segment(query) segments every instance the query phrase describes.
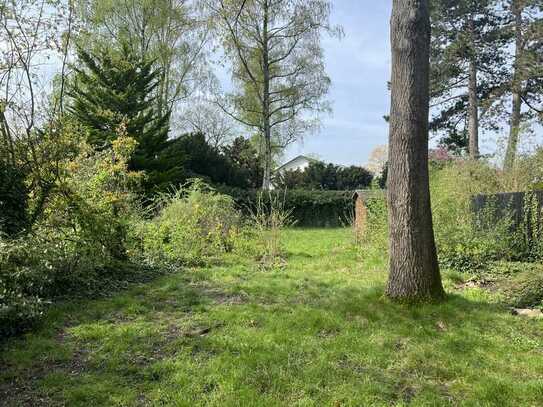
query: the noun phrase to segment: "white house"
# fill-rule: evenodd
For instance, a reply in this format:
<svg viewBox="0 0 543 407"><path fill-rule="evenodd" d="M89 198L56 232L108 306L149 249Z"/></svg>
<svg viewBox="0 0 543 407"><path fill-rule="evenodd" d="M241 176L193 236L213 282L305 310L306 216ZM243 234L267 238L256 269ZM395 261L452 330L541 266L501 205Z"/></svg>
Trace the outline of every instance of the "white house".
<svg viewBox="0 0 543 407"><path fill-rule="evenodd" d="M310 163L317 160L301 155L300 155L282 165L275 170L275 174L279 174L283 172L299 170L302 171L309 167Z"/></svg>
<svg viewBox="0 0 543 407"><path fill-rule="evenodd" d="M317 160L302 155L296 157L285 163L276 169L274 173L275 176L279 176L283 173L289 171L294 171L298 170L303 171L308 168L311 162L315 162ZM272 182L272 189L276 189Z"/></svg>

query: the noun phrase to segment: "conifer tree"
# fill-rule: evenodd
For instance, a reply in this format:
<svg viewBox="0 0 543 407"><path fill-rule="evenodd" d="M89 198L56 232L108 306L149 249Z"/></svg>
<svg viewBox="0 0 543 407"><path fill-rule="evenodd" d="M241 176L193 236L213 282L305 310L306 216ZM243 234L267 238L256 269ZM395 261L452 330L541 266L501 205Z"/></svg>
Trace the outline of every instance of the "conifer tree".
<svg viewBox="0 0 543 407"><path fill-rule="evenodd" d="M542 62L543 58L543 0L506 0L506 9L509 14L511 37L514 42L514 51L510 84L511 106L509 135L504 163L504 167L507 171L512 169L516 159L522 124L540 115L541 111L543 76Z"/></svg>
<svg viewBox="0 0 543 407"><path fill-rule="evenodd" d="M505 19L498 9L496 0L435 0L430 3L432 9L431 96L435 115L431 123L431 130L446 132L444 144L451 144L460 149L467 148L471 158L476 159L479 155L479 131L483 120L488 127L494 124L491 106L498 101L506 86L508 76L505 47L509 37L504 29Z"/></svg>
<svg viewBox="0 0 543 407"><path fill-rule="evenodd" d="M132 158L131 165L132 169L146 171L149 176L148 181L152 184L153 173L160 170L161 163L159 157L167 142L169 129L169 112L162 115L157 111L155 97L160 72L153 68L153 61L143 60L132 51L125 43L117 50L107 50L101 47L95 51L89 51L78 48L79 66L75 68L76 76L70 94L73 99L70 111L73 115L88 131L88 141L98 149L106 148L114 141L121 130L138 142L138 146Z"/></svg>

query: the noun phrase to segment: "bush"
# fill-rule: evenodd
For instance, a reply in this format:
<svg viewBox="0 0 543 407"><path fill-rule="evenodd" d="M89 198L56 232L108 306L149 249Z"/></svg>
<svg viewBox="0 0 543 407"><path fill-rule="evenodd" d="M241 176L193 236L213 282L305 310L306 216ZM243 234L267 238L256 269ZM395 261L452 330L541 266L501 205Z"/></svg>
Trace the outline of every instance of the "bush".
<svg viewBox="0 0 543 407"><path fill-rule="evenodd" d="M148 270L131 266L129 262L137 247L129 228L136 216L131 189L141 175L128 171L128 161L135 146L133 140L120 136L111 149L95 152L84 143L79 146L79 154L71 159L67 159L59 163L59 178L49 197L41 218L27 234L15 240L0 239L0 335L13 334L28 327L42 315L44 305L50 303L59 298L80 294L93 295L116 288L143 272L147 274Z"/></svg>
<svg viewBox="0 0 543 407"><path fill-rule="evenodd" d="M543 307L543 276L542 271L540 268L536 270L526 271L512 278L507 284L505 291L507 302L512 306L521 308L534 307Z"/></svg>
<svg viewBox="0 0 543 407"><path fill-rule="evenodd" d="M140 230L145 256L150 263L171 266L186 265L190 266L206 264L218 259L221 255L232 250L236 239L240 232L241 220L240 214L234 207L234 202L231 197L218 193L206 185L200 182L195 182L189 187L180 189L170 195L163 196L157 203L159 210L158 216L153 220L142 223Z"/></svg>
<svg viewBox="0 0 543 407"><path fill-rule="evenodd" d="M510 233L511 221L507 216L497 222L493 215L494 209L490 204L476 219L472 206L472 196L479 194L487 194L499 191L500 185L497 171L485 162L459 161L454 161L431 167L431 193L435 235L439 259L442 266L460 271L478 271L491 261L502 259L509 259L514 257L516 249L514 236Z"/></svg>
<svg viewBox="0 0 543 407"><path fill-rule="evenodd" d="M474 216L472 205L472 197L477 194L493 194L501 189L498 171L484 162L462 161L458 160L431 164L430 171L430 180L434 229L440 263L443 267L464 272L476 272L482 270L493 261L518 259L526 253L521 236L511 230L511 217L503 215L500 219L496 219L494 207L490 203L478 216ZM364 255L371 257L372 252L381 253L387 250L388 245L387 214L384 202L370 203L368 213L368 229L362 239Z"/></svg>
<svg viewBox="0 0 543 407"><path fill-rule="evenodd" d="M30 249L36 246L20 241L9 241L0 239L0 337L16 333L27 328L42 315L44 304L41 298L43 290L48 278L41 267L37 267L35 255ZM42 260L41 265L48 264Z"/></svg>
<svg viewBox="0 0 543 407"><path fill-rule="evenodd" d="M480 278L486 284L491 285L492 289L501 293L506 304L515 307L523 308L534 307L543 307L543 270L542 265L537 263L515 262L494 262L489 264L485 271L481 273Z"/></svg>

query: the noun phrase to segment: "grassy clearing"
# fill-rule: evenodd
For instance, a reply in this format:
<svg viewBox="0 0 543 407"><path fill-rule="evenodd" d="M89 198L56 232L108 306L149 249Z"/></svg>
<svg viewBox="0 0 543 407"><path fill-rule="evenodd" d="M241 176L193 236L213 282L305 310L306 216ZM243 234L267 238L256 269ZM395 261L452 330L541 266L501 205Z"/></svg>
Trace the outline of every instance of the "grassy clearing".
<svg viewBox="0 0 543 407"><path fill-rule="evenodd" d="M108 299L77 303L73 302L53 308L42 327L35 332L0 345L0 405L66 405L73 406L126 405L309 406L370 405L543 405L543 322L514 317L498 301L497 295L479 288L456 289L460 279L458 275L445 276L450 299L445 304L409 307L392 304L382 297L385 278L383 259L374 257L364 264L351 242L350 230L291 230L285 236L289 264L282 270L261 272L249 261L232 258L223 266L187 270L129 290Z"/></svg>

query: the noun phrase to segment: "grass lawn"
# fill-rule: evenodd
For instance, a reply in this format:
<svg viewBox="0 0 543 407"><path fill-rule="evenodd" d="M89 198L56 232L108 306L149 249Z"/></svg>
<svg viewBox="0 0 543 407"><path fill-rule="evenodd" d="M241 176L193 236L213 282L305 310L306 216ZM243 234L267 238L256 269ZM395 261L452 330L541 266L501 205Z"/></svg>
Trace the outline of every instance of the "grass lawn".
<svg viewBox="0 0 543 407"><path fill-rule="evenodd" d="M392 304L382 297L386 277L383 258L364 262L352 244L350 230L290 230L284 235L289 264L282 270L259 272L251 262L232 258L224 266L185 270L133 288L107 299L69 303L52 308L44 324L32 334L0 344L0 404L12 405L123 406L326 406L415 405L532 406L543 405L543 321L511 316L496 295L478 288L456 289L458 275L444 276L450 299L444 304L410 307Z"/></svg>

